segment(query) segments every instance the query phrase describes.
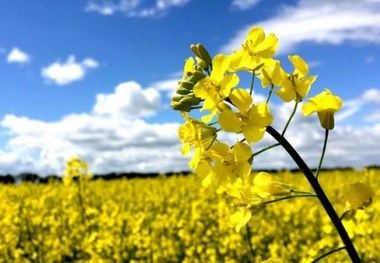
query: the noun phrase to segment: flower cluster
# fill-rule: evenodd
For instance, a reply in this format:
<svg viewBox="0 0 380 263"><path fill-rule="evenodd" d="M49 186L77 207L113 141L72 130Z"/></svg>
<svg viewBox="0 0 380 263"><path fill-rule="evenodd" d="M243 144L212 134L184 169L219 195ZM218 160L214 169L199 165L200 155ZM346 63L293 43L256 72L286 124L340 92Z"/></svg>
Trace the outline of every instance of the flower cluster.
<svg viewBox="0 0 380 263"><path fill-rule="evenodd" d="M342 100L327 89L313 97L309 97L309 93L318 76L309 74L309 66L300 55L289 55L288 59L293 67L289 72L283 67L280 61L274 58L279 42L274 34L266 35L262 27L253 27L239 49L230 54L218 54L212 58L206 48L200 44L190 46L196 58L189 57L186 61L182 78L171 103L172 109L180 111L186 122L179 129L179 137L183 144L182 151L183 155L188 155L192 150L194 154L188 165L202 178L202 186L207 187L214 185L218 192L225 192L232 200L235 210L230 216L230 222L238 232L247 224L253 215L263 210L267 204L296 197L318 197L326 211L333 209L318 182L318 177L325 151L328 133L335 125L334 114L342 108ZM286 131L300 103L302 104L302 111L305 116L317 113L321 127L325 130L325 141L318 169L315 174L305 165L308 171L305 175L315 192L307 192L294 189L291 185L275 180L273 175L263 172L253 172L254 157L281 144L294 159L303 161L284 137ZM347 200L346 211L365 207L369 205L374 195L367 180L345 185L342 189ZM294 109L281 134L271 127L274 119L271 113L270 102L273 93L285 103L294 103ZM279 143L255 152L255 144L262 139L267 131ZM254 87L255 79L259 80L263 89L269 88L266 101L259 103L254 96ZM340 233L343 240L351 257L354 261L358 257L345 233ZM251 85L246 87L240 83L242 72L251 74ZM190 117L189 112L199 110L200 113L195 114L198 118ZM334 215L332 219L336 227L340 223ZM229 136L220 136L221 132L229 133ZM328 211L331 216L336 211ZM235 136L235 141L231 140Z"/></svg>
<svg viewBox="0 0 380 263"><path fill-rule="evenodd" d="M83 180L87 180L91 178L92 174L89 170L88 164L84 161L80 159L76 156L75 156L70 159L66 161L66 166L64 172L63 180L65 184L69 184L74 180L79 180L79 181Z"/></svg>

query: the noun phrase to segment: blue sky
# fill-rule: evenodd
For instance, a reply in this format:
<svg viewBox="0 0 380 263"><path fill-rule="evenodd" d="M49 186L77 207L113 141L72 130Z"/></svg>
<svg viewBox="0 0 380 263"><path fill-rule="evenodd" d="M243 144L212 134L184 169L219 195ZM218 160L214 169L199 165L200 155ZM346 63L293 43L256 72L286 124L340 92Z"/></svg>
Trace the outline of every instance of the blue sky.
<svg viewBox="0 0 380 263"><path fill-rule="evenodd" d="M95 172L123 171L159 172L187 170L187 160L181 156L176 130L181 121L179 114L169 109L169 99L181 74L184 61L191 54L189 44L201 42L207 47L212 55L231 52L239 47L250 27L257 25L262 26L267 33L275 32L280 41L277 57L288 67L287 54L300 54L310 65L310 72L319 76L309 95L313 95L328 87L342 97L345 103L341 112L337 117L337 127L331 138L326 158L326 166L352 166L359 167L372 164L380 165L380 41L380 0L353 1L307 0L294 1L260 0L201 1L191 0L81 0L75 1L13 0L0 2L0 81L1 85L0 112L0 173L38 172L42 174L61 173L64 160L75 154L88 161ZM317 161L323 134L316 123L316 118L305 119L298 114L287 136L314 167ZM278 151L259 157L257 167L270 168L292 168L293 164L283 152ZM291 106L273 103L273 113L279 115L276 125L280 128ZM267 137L257 147L270 143Z"/></svg>

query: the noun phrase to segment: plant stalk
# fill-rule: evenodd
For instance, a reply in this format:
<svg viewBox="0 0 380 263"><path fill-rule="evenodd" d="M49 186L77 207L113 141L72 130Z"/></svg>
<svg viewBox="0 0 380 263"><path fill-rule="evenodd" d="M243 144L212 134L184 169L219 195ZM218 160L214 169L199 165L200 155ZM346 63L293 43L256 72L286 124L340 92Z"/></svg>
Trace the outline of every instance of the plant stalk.
<svg viewBox="0 0 380 263"><path fill-rule="evenodd" d="M313 173L291 144L272 127L268 126L266 130L275 140L279 142L292 158L299 168L303 173L309 182L322 205L325 210L338 233L343 243L350 258L353 263L360 263L361 261L359 256L349 236L340 219L317 179Z"/></svg>

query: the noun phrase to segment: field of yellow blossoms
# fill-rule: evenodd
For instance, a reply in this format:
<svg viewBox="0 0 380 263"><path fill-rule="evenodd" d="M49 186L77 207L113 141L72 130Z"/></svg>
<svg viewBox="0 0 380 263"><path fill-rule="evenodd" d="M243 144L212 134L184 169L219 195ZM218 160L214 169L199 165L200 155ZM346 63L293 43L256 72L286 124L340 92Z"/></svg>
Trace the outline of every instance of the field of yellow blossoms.
<svg viewBox="0 0 380 263"><path fill-rule="evenodd" d="M84 181L80 189L74 184L52 183L44 185L24 183L17 185L0 185L0 262L260 262L271 258L275 262L310 262L320 254L341 245L334 228L316 198L299 198L268 204L264 210L254 216L240 232L236 232L229 220L232 208L228 198L209 189L201 187L201 179L193 175L186 176L179 175L170 177L162 176L150 179L124 179L109 181ZM380 242L380 202L375 198L372 204L363 210L351 211L343 220L345 226L364 262L380 262L379 246ZM362 171L324 171L320 177L321 183L339 214L343 213L345 201L341 192L341 185L362 176ZM282 172L272 175L289 183L298 189L311 190L301 173ZM350 262L344 250L326 257L322 262ZM369 170L370 183L375 191L380 187L379 171Z"/></svg>

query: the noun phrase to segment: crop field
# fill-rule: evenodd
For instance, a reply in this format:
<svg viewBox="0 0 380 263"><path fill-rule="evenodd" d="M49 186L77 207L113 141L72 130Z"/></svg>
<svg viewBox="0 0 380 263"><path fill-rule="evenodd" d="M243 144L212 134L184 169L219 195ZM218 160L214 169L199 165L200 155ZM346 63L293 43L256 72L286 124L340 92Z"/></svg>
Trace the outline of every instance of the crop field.
<svg viewBox="0 0 380 263"><path fill-rule="evenodd" d="M177 175L169 177L162 176L150 179L124 179L108 181L99 180L84 182L79 189L76 184L51 183L43 185L24 183L17 185L0 185L0 262L260 262L270 258L278 258L282 260L277 262L310 262L320 254L340 246L340 240L316 198L296 198L268 204L263 211L254 215L247 226L237 233L228 220L233 208L225 195L216 193L212 188L203 188L199 177L192 175L187 176ZM372 204L364 210L352 211L342 220L358 251L363 262L380 262L379 246L380 242L380 202L375 198ZM345 201L341 192L342 184L356 179L362 175L362 171L337 171L323 171L320 178L321 183L338 212L343 213ZM301 173L280 172L272 175L290 184L295 188L310 191L307 183ZM349 262L346 252L342 250L325 258L320 262ZM370 170L369 174L373 190L380 187L379 170Z"/></svg>

